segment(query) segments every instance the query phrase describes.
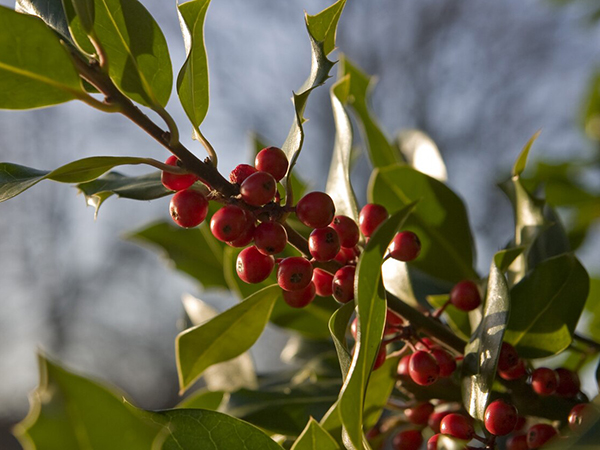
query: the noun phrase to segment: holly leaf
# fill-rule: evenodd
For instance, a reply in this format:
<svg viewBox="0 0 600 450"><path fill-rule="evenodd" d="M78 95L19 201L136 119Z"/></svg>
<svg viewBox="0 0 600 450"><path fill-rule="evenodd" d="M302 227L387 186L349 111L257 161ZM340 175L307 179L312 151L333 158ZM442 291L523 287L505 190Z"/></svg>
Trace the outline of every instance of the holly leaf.
<svg viewBox="0 0 600 450"><path fill-rule="evenodd" d="M206 369L214 364L229 360L247 351L256 341L260 336L270 316L275 301L279 296L279 287L271 286L257 292L240 303L203 324L191 328L180 333L176 339L176 358L181 392L185 392L200 376Z"/></svg>
<svg viewBox="0 0 600 450"><path fill-rule="evenodd" d="M461 374L463 404L471 416L479 420L483 420L495 377L498 358L509 316L511 306L507 281L499 267L502 262L502 257L496 255L492 262L488 279L486 298L483 307L483 317L465 348Z"/></svg>
<svg viewBox="0 0 600 450"><path fill-rule="evenodd" d="M573 254L564 254L543 261L511 289L511 316L505 336L505 340L514 346L523 358L531 359L552 356L566 349L572 341L574 331L583 309L589 292L590 280L585 269Z"/></svg>
<svg viewBox="0 0 600 450"><path fill-rule="evenodd" d="M15 9L17 12L36 16L42 19L46 24L66 38L71 40L71 36L69 32L68 23L63 6L62 0L16 0Z"/></svg>
<svg viewBox="0 0 600 450"><path fill-rule="evenodd" d="M182 409L201 409L213 411L217 410L223 402L226 393L223 391L213 391L206 389L201 389L179 403L175 408Z"/></svg>
<svg viewBox="0 0 600 450"><path fill-rule="evenodd" d="M350 302L338 308L331 316L328 325L338 357L342 374L342 378L345 379L349 371L351 363L352 356L348 347L346 338L346 334L351 316L354 314L355 309L354 302Z"/></svg>
<svg viewBox="0 0 600 450"><path fill-rule="evenodd" d="M533 144L537 139L541 133L541 130L538 130L529 140L526 144L522 150L513 167L512 172L512 177L519 177L525 169L529 153L531 148Z"/></svg>
<svg viewBox="0 0 600 450"><path fill-rule="evenodd" d="M320 426L318 422L311 417L305 428L291 448L291 450L338 450L340 448L335 440Z"/></svg>
<svg viewBox="0 0 600 450"><path fill-rule="evenodd" d="M407 129L398 133L395 143L396 147L408 164L423 173L443 182L447 182L447 172L446 167L439 150L432 138L422 131L415 129Z"/></svg>
<svg viewBox="0 0 600 450"><path fill-rule="evenodd" d="M471 328L468 315L461 311L450 306L445 309L442 315L452 330L461 338L467 340L471 335ZM427 296L427 302L435 309L441 308L450 298L449 294L440 294L436 295Z"/></svg>
<svg viewBox="0 0 600 450"><path fill-rule="evenodd" d="M349 373L345 379L339 398L339 408L341 420L350 442L357 448L361 448L363 437L363 409L365 402L365 395L374 362L382 340L387 306L385 290L382 282L381 267L389 243L414 209L416 204L412 203L395 213L378 228L367 244L365 249L361 255L356 270L355 301L357 308L358 325L357 330L357 340Z"/></svg>

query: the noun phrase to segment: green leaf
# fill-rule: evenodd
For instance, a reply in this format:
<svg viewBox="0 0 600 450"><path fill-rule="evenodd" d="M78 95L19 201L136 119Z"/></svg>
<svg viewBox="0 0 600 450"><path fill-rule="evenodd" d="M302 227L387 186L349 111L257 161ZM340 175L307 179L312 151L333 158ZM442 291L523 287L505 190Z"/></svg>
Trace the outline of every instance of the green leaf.
<svg viewBox="0 0 600 450"><path fill-rule="evenodd" d="M193 0L177 6L187 56L177 78L177 90L182 105L194 128L198 128L206 116L209 104L209 81L208 62L204 40L204 23L210 0Z"/></svg>
<svg viewBox="0 0 600 450"><path fill-rule="evenodd" d="M254 426L236 418L219 412L196 409L175 409L153 413L153 419L168 428L169 433L161 449L165 450L282 450L282 448L263 432Z"/></svg>
<svg viewBox="0 0 600 450"><path fill-rule="evenodd" d="M589 292L589 277L585 269L573 254L564 254L542 262L517 284L511 289L511 315L505 337L506 341L512 344L523 358L531 359L552 356L567 348L572 341L572 337Z"/></svg>
<svg viewBox="0 0 600 450"><path fill-rule="evenodd" d="M357 307L358 326L357 339L350 371L344 382L339 398L341 419L345 430L351 443L357 448L361 448L363 436L363 409L365 401L365 394L374 361L379 349L382 339L386 313L386 296L382 280L381 269L382 262L389 243L416 206L412 203L395 213L379 227L368 243L359 260L356 271L355 300Z"/></svg>
<svg viewBox="0 0 600 450"><path fill-rule="evenodd" d="M95 16L95 9L94 0L62 0L67 3L71 1L78 18L84 31L89 32L92 30L94 24Z"/></svg>
<svg viewBox="0 0 600 450"><path fill-rule="evenodd" d="M150 107L165 106L170 96L173 80L172 68L166 41L161 29L143 5L138 0L95 0L95 15L94 30L106 53L109 64L109 76L115 84L126 96L143 105Z"/></svg>
<svg viewBox="0 0 600 450"><path fill-rule="evenodd" d="M447 182L447 172L446 167L439 150L432 138L422 131L415 129L407 129L398 133L394 144L408 164L423 173L443 182Z"/></svg>
<svg viewBox="0 0 600 450"><path fill-rule="evenodd" d="M410 167L395 165L376 169L371 177L368 195L369 202L383 204L391 214L413 201L420 200L413 214L407 220L404 229L414 231L422 242L421 254L411 265L432 276L453 283L465 279L479 279L473 267L474 255L473 240L465 207L461 199L443 183Z"/></svg>
<svg viewBox="0 0 600 450"><path fill-rule="evenodd" d="M340 0L316 15L306 15L306 21L309 32L314 38L316 41L323 42L323 47L325 55L327 55L335 49L335 40L338 22L346 2L346 0Z"/></svg>
<svg viewBox="0 0 600 450"><path fill-rule="evenodd" d="M279 288L275 285L259 291L242 302L203 324L184 331L177 336L176 343L176 355L180 387L182 392L186 390L197 380L204 370L214 364L232 359L248 350L260 336L270 316L275 301L279 296Z"/></svg>
<svg viewBox="0 0 600 450"><path fill-rule="evenodd" d="M512 172L512 176L516 177L520 176L525 169L529 152L532 146L535 141L539 136L541 134L541 130L539 130L531 137L524 147L516 161L513 167Z"/></svg>
<svg viewBox="0 0 600 450"><path fill-rule="evenodd" d="M521 255L525 249L525 247L515 247L506 249L500 251L495 254L494 258L497 264L498 268L502 273L506 272L515 259Z"/></svg>
<svg viewBox="0 0 600 450"><path fill-rule="evenodd" d="M67 370L39 354L40 382L31 399L31 408L26 418L15 427L14 433L24 447L40 450L78 450L83 449L146 450L154 448L152 444L160 431L160 427L150 423L134 409L124 403L122 394Z"/></svg>
<svg viewBox="0 0 600 450"><path fill-rule="evenodd" d="M588 92L586 96L587 100L584 108L582 120L584 129L586 133L591 139L600 140L600 72L595 72L591 78L589 84Z"/></svg>
<svg viewBox="0 0 600 450"><path fill-rule="evenodd" d="M444 309L443 316L451 329L461 338L467 341L471 335L471 327L470 325L469 316L456 308L450 306ZM427 296L427 302L435 309L441 308L449 299L449 294L441 294L437 295L433 295Z"/></svg>
<svg viewBox="0 0 600 450"><path fill-rule="evenodd" d="M343 105L346 102L350 83L350 78L346 76L334 84L331 89L331 99L336 127L336 135L332 159L326 186L326 191L334 201L336 208L336 214L346 215L358 223L358 208L356 198L350 180L352 143L353 137L351 123Z"/></svg>
<svg viewBox="0 0 600 450"><path fill-rule="evenodd" d="M511 306L507 281L499 267L502 262L502 255L496 255L492 262L488 279L486 298L483 307L483 318L465 348L464 358L461 375L463 404L471 416L479 420L483 420L495 377L497 364L501 346L509 318Z"/></svg>
<svg viewBox="0 0 600 450"><path fill-rule="evenodd" d="M335 311L331 316L328 324L331 336L335 346L339 361L343 379L346 378L350 368L352 357L346 341L346 334L351 316L354 314L355 307L353 302L349 302Z"/></svg>
<svg viewBox="0 0 600 450"><path fill-rule="evenodd" d="M335 440L320 426L318 422L311 417L308 423L302 433L295 442L291 448L291 450L338 450L340 448Z"/></svg>
<svg viewBox="0 0 600 450"><path fill-rule="evenodd" d="M184 409L201 409L214 411L218 409L222 403L225 395L225 391L211 391L206 389L202 389L194 393L177 405L177 408Z"/></svg>
<svg viewBox="0 0 600 450"><path fill-rule="evenodd" d="M348 95L348 101L358 118L364 140L367 145L370 160L372 164L376 168L403 162L401 157L398 152L394 149L370 112L368 105L368 94L372 87L372 78L367 75L349 61L345 56L340 57L340 66L338 78L350 75L350 85Z"/></svg>
<svg viewBox="0 0 600 450"><path fill-rule="evenodd" d="M224 245L213 237L206 222L198 228L184 229L167 222L159 222L150 225L144 229L127 234L126 238L141 243L150 244L163 250L167 259L174 263L176 268L186 273L196 279L205 287L222 287L227 288L227 284L223 275L223 251Z"/></svg>
<svg viewBox="0 0 600 450"><path fill-rule="evenodd" d="M83 91L80 79L66 47L60 44L59 37L38 18L0 6L0 109L28 109L49 106L72 100L86 95Z"/></svg>
<svg viewBox="0 0 600 450"><path fill-rule="evenodd" d="M600 278L594 278L590 280L590 290L585 305L585 309L590 320L586 323L585 329L591 336L594 340L600 340L600 314L597 313L600 309Z"/></svg>
<svg viewBox="0 0 600 450"><path fill-rule="evenodd" d="M68 27L68 24L63 7L63 0L16 0L15 10L20 13L27 14L40 17L45 23L66 38L70 40L71 38Z"/></svg>

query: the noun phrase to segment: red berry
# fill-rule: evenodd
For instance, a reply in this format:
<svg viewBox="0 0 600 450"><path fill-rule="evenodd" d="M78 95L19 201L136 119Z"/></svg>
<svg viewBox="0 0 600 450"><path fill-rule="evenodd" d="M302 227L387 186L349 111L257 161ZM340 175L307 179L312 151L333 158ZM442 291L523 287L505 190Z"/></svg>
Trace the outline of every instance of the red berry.
<svg viewBox="0 0 600 450"><path fill-rule="evenodd" d="M517 431L521 431L525 425L526 423L526 418L523 416L518 416L516 425L515 426L515 432Z"/></svg>
<svg viewBox="0 0 600 450"><path fill-rule="evenodd" d="M176 193L172 198L170 202L170 213L173 220L181 227L188 228L198 226L206 217L208 210L208 201L202 193L191 190L184 190Z"/></svg>
<svg viewBox="0 0 600 450"><path fill-rule="evenodd" d="M318 268L313 268L313 276L312 280L315 284L316 294L322 297L327 297L332 295L333 291L332 285L333 279L333 275L326 271Z"/></svg>
<svg viewBox="0 0 600 450"><path fill-rule="evenodd" d="M406 430L399 433L393 438L392 445L394 450L418 450L421 446L423 442L423 438L421 432L417 430Z"/></svg>
<svg viewBox="0 0 600 450"><path fill-rule="evenodd" d="M256 172L243 181L240 188L241 197L247 204L255 206L261 206L272 201L277 190L277 185L275 180L271 174L264 172Z"/></svg>
<svg viewBox="0 0 600 450"><path fill-rule="evenodd" d="M339 238L337 233L332 227L325 227L313 230L308 239L309 249L310 253L316 261L325 262L334 259L340 249Z"/></svg>
<svg viewBox="0 0 600 450"><path fill-rule="evenodd" d="M412 355L406 355L400 359L399 364L397 370L398 375L403 376L410 376L409 371L409 366L410 360Z"/></svg>
<svg viewBox="0 0 600 450"><path fill-rule="evenodd" d="M528 450L529 448L527 444L527 434L520 434L511 437L507 440L506 445L506 450Z"/></svg>
<svg viewBox="0 0 600 450"><path fill-rule="evenodd" d="M343 215L339 215L334 217L334 218L330 225L338 233L341 246L347 248L352 248L358 243L359 239L359 230L358 226L354 220L349 217Z"/></svg>
<svg viewBox="0 0 600 450"><path fill-rule="evenodd" d="M458 439L471 440L475 433L472 425L469 419L465 415L454 413L450 413L441 420L440 431L443 434L452 436L458 438Z"/></svg>
<svg viewBox="0 0 600 450"><path fill-rule="evenodd" d="M427 445L427 450L437 450L438 446L438 440L440 435L441 434L437 433L434 435L428 440Z"/></svg>
<svg viewBox="0 0 600 450"><path fill-rule="evenodd" d="M287 242L287 233L283 225L277 222L263 222L257 226L254 235L255 245L260 252L266 255L274 255L280 253L285 249Z"/></svg>
<svg viewBox="0 0 600 450"><path fill-rule="evenodd" d="M261 282L268 278L274 267L274 257L261 254L255 246L250 246L240 252L237 258L236 269L238 275L240 279L247 283L253 284Z"/></svg>
<svg viewBox="0 0 600 450"><path fill-rule="evenodd" d="M300 221L310 228L322 228L328 226L335 214L335 207L333 201L330 196L322 192L311 192L300 199L295 208L296 215Z"/></svg>
<svg viewBox="0 0 600 450"><path fill-rule="evenodd" d="M354 264L357 254L354 249L342 247L334 259L336 261L343 265Z"/></svg>
<svg viewBox="0 0 600 450"><path fill-rule="evenodd" d="M241 236L246 229L247 223L246 215L242 209L234 205L227 205L216 212L211 219L210 228L214 237L223 242L229 242L234 241Z"/></svg>
<svg viewBox="0 0 600 450"><path fill-rule="evenodd" d="M434 357L428 352L423 350L419 350L411 355L411 358L409 362L409 374L412 380L417 384L425 386L433 384L438 379L440 368Z"/></svg>
<svg viewBox="0 0 600 450"><path fill-rule="evenodd" d="M448 411L443 411L441 412L435 412L431 414L429 418L427 423L434 433L440 433L440 427L442 419L452 412Z"/></svg>
<svg viewBox="0 0 600 450"><path fill-rule="evenodd" d="M229 176L231 183L241 185L246 178L253 174L257 172L257 169L256 169L250 165L246 164L240 164L233 169Z"/></svg>
<svg viewBox="0 0 600 450"><path fill-rule="evenodd" d="M455 358L449 353L445 350L438 347L434 347L430 350L432 355L436 360L440 368L439 376L443 378L448 377L455 371L457 366Z"/></svg>
<svg viewBox="0 0 600 450"><path fill-rule="evenodd" d="M419 255L421 248L421 243L417 235L410 231L404 231L396 234L389 247L390 256L394 259L406 262L414 260Z"/></svg>
<svg viewBox="0 0 600 450"><path fill-rule="evenodd" d="M278 284L284 291L296 291L306 288L311 283L313 268L310 262L302 257L289 257L282 260L279 264L277 275Z"/></svg>
<svg viewBox="0 0 600 450"><path fill-rule="evenodd" d="M504 379L508 381L516 380L521 378L525 376L527 372L523 360L519 359L517 365L505 371L498 371L499 376Z"/></svg>
<svg viewBox="0 0 600 450"><path fill-rule="evenodd" d="M351 333L353 337L356 341L357 338L358 326L358 319L359 318L355 317L352 322L350 327Z"/></svg>
<svg viewBox="0 0 600 450"><path fill-rule="evenodd" d="M386 360L387 354L386 346L382 344L377 354L376 358L374 362L373 369L371 370L376 370L382 366Z"/></svg>
<svg viewBox="0 0 600 450"><path fill-rule="evenodd" d="M464 280L456 284L452 289L450 293L450 301L455 307L463 311L471 311L478 307L481 303L481 298L476 284L472 281L468 280Z"/></svg>
<svg viewBox="0 0 600 450"><path fill-rule="evenodd" d="M517 352L513 346L507 342L503 342L501 348L498 359L498 370L502 371L506 371L510 369L515 367L519 362L519 356Z"/></svg>
<svg viewBox="0 0 600 450"><path fill-rule="evenodd" d="M543 367L535 369L532 373L531 384L534 391L540 395L544 396L553 394L556 390L558 383L558 377L555 371L548 368Z"/></svg>
<svg viewBox="0 0 600 450"><path fill-rule="evenodd" d="M247 210L243 210L246 218L246 223L245 228L241 235L236 239L232 241L227 242L227 244L233 247L239 247L237 248L245 247L252 242L254 236L255 228L255 218L252 212Z"/></svg>
<svg viewBox="0 0 600 450"><path fill-rule="evenodd" d="M312 302L316 295L314 283L311 282L306 288L300 290L292 291L283 291L283 298L286 303L290 306L294 308L302 308L306 306Z"/></svg>
<svg viewBox="0 0 600 450"><path fill-rule="evenodd" d="M484 419L484 423L487 430L492 434L498 436L503 436L508 434L513 431L517 423L517 411L514 406L504 402L503 400L496 400L489 404L486 409Z"/></svg>
<svg viewBox="0 0 600 450"><path fill-rule="evenodd" d="M335 273L332 284L333 294L334 299L341 303L347 303L354 299L354 290L355 266L344 266Z"/></svg>
<svg viewBox="0 0 600 450"><path fill-rule="evenodd" d="M556 390L556 394L566 398L574 397L579 392L580 388L580 381L578 375L574 372L570 370L563 368L556 369L556 373L558 376L558 385Z"/></svg>
<svg viewBox="0 0 600 450"><path fill-rule="evenodd" d="M545 424L536 424L529 429L527 433L527 438L526 438L529 449L535 449L540 447L550 440L553 437L557 434L556 430L551 425Z"/></svg>
<svg viewBox="0 0 600 450"><path fill-rule="evenodd" d="M163 171L161 175L161 181L165 188L175 191L179 191L187 189L193 185L199 178L194 174L176 174L164 171ZM173 155L168 158L165 162L166 165L181 167L180 161L177 157Z"/></svg>
<svg viewBox="0 0 600 450"><path fill-rule="evenodd" d="M384 206L370 203L364 206L360 212L359 217L359 226L360 230L365 237L370 237L381 224L388 218L388 214L387 210Z"/></svg>
<svg viewBox="0 0 600 450"><path fill-rule="evenodd" d="M417 425L424 425L428 423L429 418L434 411L434 407L431 403L427 402L423 402L411 408L405 409L405 413L410 423Z"/></svg>
<svg viewBox="0 0 600 450"><path fill-rule="evenodd" d="M279 148L275 147L268 147L261 150L257 155L255 159L255 167L260 171L266 172L270 174L278 181L279 181L286 175L288 167L288 162L286 154Z"/></svg>
<svg viewBox="0 0 600 450"><path fill-rule="evenodd" d="M387 325L391 327L395 327L395 328L403 325L404 324L404 320L396 313L390 309L388 308L386 312L386 325Z"/></svg>
<svg viewBox="0 0 600 450"><path fill-rule="evenodd" d="M575 432L579 431L582 426L589 418L590 406L584 403L582 403L574 406L571 410L568 417L569 426L571 430Z"/></svg>

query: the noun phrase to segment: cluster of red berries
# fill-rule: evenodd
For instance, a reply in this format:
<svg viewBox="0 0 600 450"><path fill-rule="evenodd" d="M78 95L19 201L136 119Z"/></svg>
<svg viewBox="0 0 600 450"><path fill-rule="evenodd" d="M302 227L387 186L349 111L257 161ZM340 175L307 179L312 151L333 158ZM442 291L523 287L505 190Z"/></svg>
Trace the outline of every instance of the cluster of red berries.
<svg viewBox="0 0 600 450"><path fill-rule="evenodd" d="M284 152L276 147L267 147L257 154L254 167L246 164L239 165L230 173L230 181L239 186L240 196L226 200L227 204L216 212L211 218L210 229L215 238L235 247L247 247L239 253L236 264L237 275L246 283L259 283L268 278L277 264L277 281L283 292L284 300L292 307L305 307L318 295L325 297L332 295L340 303L350 302L354 297L354 283L356 263L361 250L358 245L361 232L367 240L382 222L388 218L388 211L381 205L368 204L361 210L358 224L349 217L335 214L335 206L330 196L322 192L311 192L302 197L293 208L288 211L281 205L277 185L288 172L288 161ZM176 174L163 172L162 179L164 186L177 192L173 197L170 204L171 217L179 225L186 228L198 226L206 218L208 211L208 199L203 193L191 187L198 179L194 174ZM288 234L283 223L286 215L281 213L293 211L300 222L313 229L308 239L308 244L311 260L298 256L275 259L276 255L284 251L288 242ZM409 231L397 233L389 248L390 257L403 261L410 261L418 256L421 246L418 236ZM334 273L314 266L332 261L337 262L339 268ZM175 166L180 162L172 155L165 163Z"/></svg>
<svg viewBox="0 0 600 450"><path fill-rule="evenodd" d="M457 365L456 358L446 350L435 344L427 338L423 338L414 347L414 352L401 358L398 367L397 372L401 379L409 379L421 386L428 386L433 384L440 378L449 378L456 369Z"/></svg>

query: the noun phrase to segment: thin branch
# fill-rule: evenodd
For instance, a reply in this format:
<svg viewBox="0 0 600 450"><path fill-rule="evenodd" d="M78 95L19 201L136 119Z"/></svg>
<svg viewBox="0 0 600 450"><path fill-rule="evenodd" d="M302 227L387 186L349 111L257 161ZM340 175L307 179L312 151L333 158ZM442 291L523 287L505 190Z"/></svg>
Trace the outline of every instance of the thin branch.
<svg viewBox="0 0 600 450"><path fill-rule="evenodd" d="M202 133L199 128L195 128L194 131L195 136L199 142L203 145L207 152L211 161L212 165L216 168L218 163L218 160L216 152L210 143L205 137Z"/></svg>
<svg viewBox="0 0 600 450"><path fill-rule="evenodd" d="M600 343L597 342L589 338L587 338L576 333L574 333L573 338L574 336L574 339L586 345L591 348L593 348L596 352L600 352Z"/></svg>

